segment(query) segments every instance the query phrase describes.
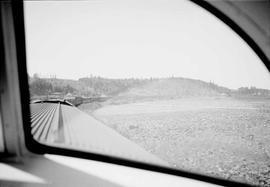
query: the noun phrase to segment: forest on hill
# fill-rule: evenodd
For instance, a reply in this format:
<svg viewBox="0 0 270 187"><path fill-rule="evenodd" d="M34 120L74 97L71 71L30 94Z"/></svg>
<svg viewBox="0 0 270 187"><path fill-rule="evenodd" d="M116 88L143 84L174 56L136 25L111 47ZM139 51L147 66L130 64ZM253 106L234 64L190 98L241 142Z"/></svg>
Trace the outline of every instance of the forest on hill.
<svg viewBox="0 0 270 187"><path fill-rule="evenodd" d="M242 87L236 90L228 89L230 88L223 87L211 82L207 82L199 80L178 77L162 78L156 78L140 79L136 78L118 79L112 79L95 76L86 77L75 80L51 78L29 77L30 93L31 97L36 96L44 96L56 93L64 95L68 94L71 95L83 97L138 97L177 98L184 97L207 96L216 96L220 95L225 96L249 96L270 97L270 90L255 88L257 87Z"/></svg>

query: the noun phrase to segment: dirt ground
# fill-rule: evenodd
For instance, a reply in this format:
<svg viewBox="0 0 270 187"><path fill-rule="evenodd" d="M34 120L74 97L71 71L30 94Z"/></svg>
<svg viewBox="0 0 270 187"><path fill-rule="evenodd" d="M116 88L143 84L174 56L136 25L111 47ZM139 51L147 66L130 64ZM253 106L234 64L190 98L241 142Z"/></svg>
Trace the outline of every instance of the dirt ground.
<svg viewBox="0 0 270 187"><path fill-rule="evenodd" d="M171 164L171 166L178 169L191 171L242 182L262 186L270 186L270 100L262 99L241 99L243 100L228 98L191 98L189 99L166 100L116 105L109 105L98 109L90 113L96 118L126 137L140 145L150 152L156 155ZM87 112L87 106L83 109Z"/></svg>

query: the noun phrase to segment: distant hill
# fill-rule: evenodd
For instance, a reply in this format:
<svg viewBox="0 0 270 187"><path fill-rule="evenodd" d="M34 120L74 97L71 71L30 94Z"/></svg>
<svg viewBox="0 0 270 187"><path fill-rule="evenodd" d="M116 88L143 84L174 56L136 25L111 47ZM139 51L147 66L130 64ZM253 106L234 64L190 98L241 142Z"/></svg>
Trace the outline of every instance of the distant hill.
<svg viewBox="0 0 270 187"><path fill-rule="evenodd" d="M144 84L130 88L114 97L114 103L121 102L125 100L130 100L126 102L133 102L136 100L171 99L174 99L186 97L204 97L225 96L229 96L232 92L229 88L222 87L212 83L208 83L203 81L191 79L183 78L164 78L162 79L156 79L148 81Z"/></svg>
<svg viewBox="0 0 270 187"><path fill-rule="evenodd" d="M125 91L130 88L145 84L146 83L150 80L146 79L135 79L131 78L127 79L111 79L99 77L90 77L86 78L80 78L78 81L78 82L83 84L85 87L90 88L91 92L87 94L94 95L99 95L114 96L120 93Z"/></svg>
<svg viewBox="0 0 270 187"><path fill-rule="evenodd" d="M194 79L175 77L177 78L161 78L139 79L132 78L126 79L112 79L92 76L90 77L85 77L78 80L50 78L29 77L30 90L31 96L40 96L49 95L53 93L57 93L63 95L73 95L81 97L95 97L106 96L112 98L111 101L115 103L130 102L137 100L169 99L173 99L187 97L214 97L218 96L247 97L270 97L270 90L260 89L253 87L248 88L246 87L242 87L237 90L232 90L228 88L220 86L216 84Z"/></svg>
<svg viewBox="0 0 270 187"><path fill-rule="evenodd" d="M93 77L89 77L81 78L78 80L63 79L53 78L49 78L29 77L30 93L32 96L47 95L57 92L58 93L67 94L69 93L73 95L80 96L90 97L107 96L114 96L128 89L128 88L140 85L146 83L149 79L132 79L134 78L126 79L111 79L99 77L91 76Z"/></svg>

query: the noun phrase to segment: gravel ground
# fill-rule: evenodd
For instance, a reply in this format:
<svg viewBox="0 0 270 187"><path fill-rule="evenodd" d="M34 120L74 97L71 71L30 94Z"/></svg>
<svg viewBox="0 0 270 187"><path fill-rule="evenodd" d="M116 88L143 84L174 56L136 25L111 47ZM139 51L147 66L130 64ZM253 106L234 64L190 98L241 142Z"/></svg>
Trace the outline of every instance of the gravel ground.
<svg viewBox="0 0 270 187"><path fill-rule="evenodd" d="M207 99L185 99L162 101L115 105L106 106L97 110L92 113L95 117L117 131L121 134L140 145L150 152L170 163L172 167L183 170L186 170L224 178L261 186L270 186L270 100L236 100L223 98L221 99Z"/></svg>

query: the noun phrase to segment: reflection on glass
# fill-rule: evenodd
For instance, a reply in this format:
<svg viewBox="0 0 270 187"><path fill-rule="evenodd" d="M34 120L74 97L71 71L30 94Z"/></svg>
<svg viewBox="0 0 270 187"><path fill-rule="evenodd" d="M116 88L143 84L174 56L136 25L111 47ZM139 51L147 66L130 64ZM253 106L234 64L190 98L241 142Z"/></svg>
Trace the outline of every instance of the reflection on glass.
<svg viewBox="0 0 270 187"><path fill-rule="evenodd" d="M257 185L269 185L270 157L270 78L269 73L254 53L237 35L221 22L198 6L186 1L116 1L51 2L25 2L27 54L31 102L32 135L35 139L45 144L73 149L77 149L175 168Z"/></svg>

